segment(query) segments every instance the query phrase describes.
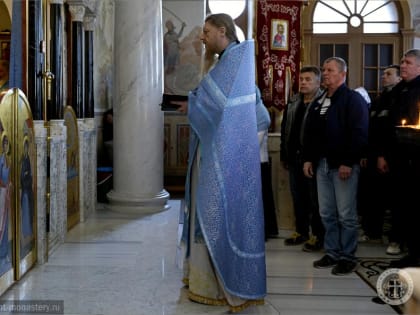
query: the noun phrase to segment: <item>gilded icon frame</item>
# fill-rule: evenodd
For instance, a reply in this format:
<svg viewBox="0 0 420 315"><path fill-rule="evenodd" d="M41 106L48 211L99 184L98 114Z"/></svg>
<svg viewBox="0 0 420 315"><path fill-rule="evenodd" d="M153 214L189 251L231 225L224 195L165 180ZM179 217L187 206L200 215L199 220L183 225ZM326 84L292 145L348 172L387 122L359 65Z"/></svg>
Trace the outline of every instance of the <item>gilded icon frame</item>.
<svg viewBox="0 0 420 315"><path fill-rule="evenodd" d="M271 20L270 43L270 48L273 50L282 50L287 51L289 48L289 21L288 21L284 19L273 19ZM283 29L281 33L279 32L279 28L281 25Z"/></svg>

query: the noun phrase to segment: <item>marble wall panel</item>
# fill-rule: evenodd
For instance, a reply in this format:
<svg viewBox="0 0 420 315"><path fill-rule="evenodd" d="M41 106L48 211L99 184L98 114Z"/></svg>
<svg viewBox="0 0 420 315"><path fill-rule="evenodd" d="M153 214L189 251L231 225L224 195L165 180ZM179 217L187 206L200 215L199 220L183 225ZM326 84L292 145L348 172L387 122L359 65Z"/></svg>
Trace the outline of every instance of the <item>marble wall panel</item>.
<svg viewBox="0 0 420 315"><path fill-rule="evenodd" d="M85 143L84 134L85 132L84 127L85 129L84 119L77 119L78 130L79 138L79 193L80 207L79 205L80 211L80 220L84 222L84 219L86 211L85 204L85 196L87 192L85 190L85 181L87 170L87 161L85 149L86 144Z"/></svg>
<svg viewBox="0 0 420 315"><path fill-rule="evenodd" d="M48 239L49 253L50 254L61 244L64 242L67 231L67 158L66 127L63 120L51 120L50 123L50 215Z"/></svg>
<svg viewBox="0 0 420 315"><path fill-rule="evenodd" d="M47 130L44 126L44 121L34 121L35 139L37 158L36 162L37 164L37 197L36 201L37 215L37 260L38 264L44 264L47 260L47 219L46 221L47 213L47 154Z"/></svg>
<svg viewBox="0 0 420 315"><path fill-rule="evenodd" d="M283 168L280 162L280 133L269 133L268 148L272 169L272 180L274 200L275 202L277 214L277 222L280 229L294 230L294 216L293 205L290 191L288 171Z"/></svg>
<svg viewBox="0 0 420 315"><path fill-rule="evenodd" d="M97 166L96 143L96 128L94 119L78 119L79 137L79 161L80 169L79 173L80 183L80 189L79 193L80 199L80 221L83 222L95 211L96 205L96 170Z"/></svg>

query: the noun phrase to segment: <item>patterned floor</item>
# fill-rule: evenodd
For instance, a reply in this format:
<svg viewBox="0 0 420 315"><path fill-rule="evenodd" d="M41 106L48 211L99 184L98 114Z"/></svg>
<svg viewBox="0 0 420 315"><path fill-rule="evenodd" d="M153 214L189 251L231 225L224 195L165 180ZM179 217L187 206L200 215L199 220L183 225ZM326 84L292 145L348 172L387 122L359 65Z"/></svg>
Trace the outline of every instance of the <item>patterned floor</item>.
<svg viewBox="0 0 420 315"><path fill-rule="evenodd" d="M45 264L36 266L23 279L13 286L2 296L1 300L63 301L65 315L208 315L227 314L227 308L201 305L188 300L182 281L183 272L176 264L178 234L180 229L181 200L170 200L171 209L151 215L128 215L107 210L99 203L97 210L87 221L80 223L70 230L64 243L56 250ZM244 314L285 315L395 315L396 311L388 305L375 304L371 301L376 295L375 291L355 273L344 276L333 276L330 269L316 269L311 265L324 254L320 252L312 253L303 252L301 246L284 246L284 240L292 231L282 231L277 239L269 239L266 245L267 288L266 305L247 310ZM386 246L382 244L368 244L360 244L356 255L362 259L377 258L389 258L385 253Z"/></svg>

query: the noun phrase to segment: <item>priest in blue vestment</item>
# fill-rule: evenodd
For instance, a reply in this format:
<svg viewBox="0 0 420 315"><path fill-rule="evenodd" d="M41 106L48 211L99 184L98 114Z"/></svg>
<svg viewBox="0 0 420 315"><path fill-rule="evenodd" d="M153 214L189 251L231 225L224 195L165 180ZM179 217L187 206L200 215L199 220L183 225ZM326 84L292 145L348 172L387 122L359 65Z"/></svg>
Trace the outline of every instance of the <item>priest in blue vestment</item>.
<svg viewBox="0 0 420 315"><path fill-rule="evenodd" d="M256 98L254 48L253 41L238 42L233 21L228 14L213 14L206 18L201 39L206 47L206 56L212 61L215 55L219 57L195 90L189 93L188 103L179 102L181 112L187 112L191 128L189 154L189 164L186 187L186 204L183 234L183 242L186 246L186 258L184 264L184 282L188 287L188 295L191 300L210 305L228 305L231 312L239 312L249 307L263 304L266 293L266 280L264 220L261 186L259 144L257 132L257 116L258 106L264 106L260 100Z"/></svg>

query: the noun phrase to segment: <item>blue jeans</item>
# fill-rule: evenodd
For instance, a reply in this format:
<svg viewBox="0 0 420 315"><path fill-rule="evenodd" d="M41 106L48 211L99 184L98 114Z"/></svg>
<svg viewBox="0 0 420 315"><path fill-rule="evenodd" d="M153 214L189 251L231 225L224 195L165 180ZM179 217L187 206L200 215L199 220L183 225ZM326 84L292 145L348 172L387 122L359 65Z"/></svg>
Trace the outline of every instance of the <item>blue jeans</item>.
<svg viewBox="0 0 420 315"><path fill-rule="evenodd" d="M321 159L316 174L317 178L319 206L320 214L325 230L324 246L326 254L337 260L341 259L353 261L356 261L355 253L357 249L358 235L357 194L358 186L358 180L360 172L360 166L356 164L352 166L351 176L345 180L340 179L338 175L338 169L330 169L326 159Z"/></svg>

